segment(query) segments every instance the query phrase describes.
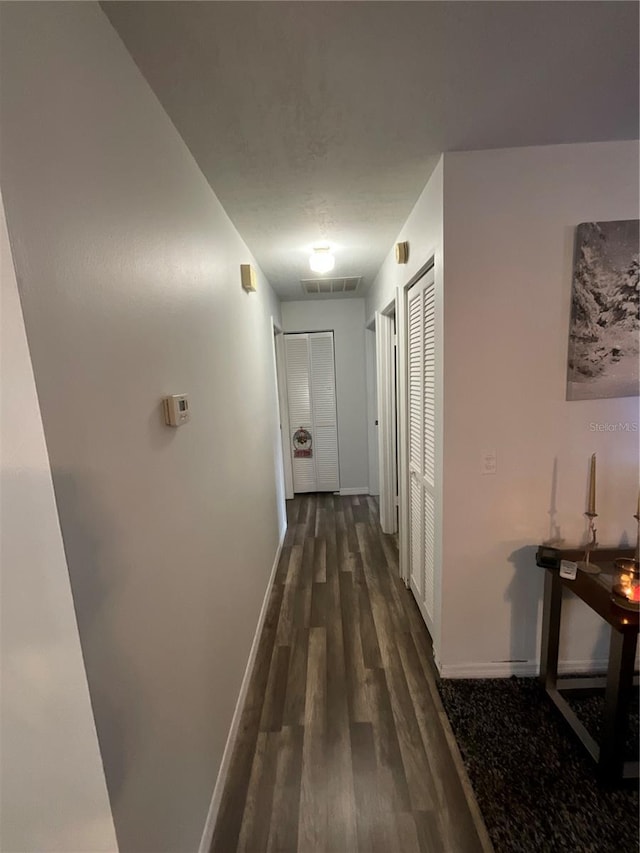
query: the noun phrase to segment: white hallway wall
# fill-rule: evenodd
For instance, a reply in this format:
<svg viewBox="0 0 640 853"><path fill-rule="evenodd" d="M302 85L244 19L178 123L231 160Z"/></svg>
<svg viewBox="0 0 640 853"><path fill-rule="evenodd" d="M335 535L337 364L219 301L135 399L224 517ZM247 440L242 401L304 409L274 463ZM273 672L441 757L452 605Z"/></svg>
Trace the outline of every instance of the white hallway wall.
<svg viewBox="0 0 640 853"><path fill-rule="evenodd" d="M398 264L395 257L395 244L390 250L366 297L366 316L369 323L377 312L381 312L395 299L397 294L415 277L426 264L434 262L436 298L441 322L442 318L443 294L445 270L443 232L443 208L444 158L440 157L426 185L411 213L395 241L409 241L409 262L404 265ZM436 408L438 413L436 420L436 473L438 481L442 480L443 449L442 410L443 377L442 372L442 328L440 328L437 340ZM435 555L436 565L441 564L442 524L442 498L436 502L435 537ZM440 642L440 589L438 581L436 585L433 646L437 656Z"/></svg>
<svg viewBox="0 0 640 853"><path fill-rule="evenodd" d="M554 465L557 458L555 523L567 545L583 541L588 457L597 450L599 462L599 538L602 543L634 542L633 510L638 484L638 433L592 433L591 422L639 422L638 399L565 402L566 365L574 232L579 221L638 217L638 146L636 141L446 154L440 161L397 239L410 241L410 263L400 266L391 250L367 296L366 319L385 307L430 257L435 257L436 287L443 304L445 346L441 354L442 424L438 451L445 489L441 506L446 543L439 556L444 585L434 640L435 654L447 676L507 674L513 671L534 673L538 664L543 575L534 562L535 545L551 536L550 508ZM565 665L587 667L606 658L607 631L585 606L568 598L560 656ZM498 475L480 475L480 452L495 448L498 452Z"/></svg>
<svg viewBox="0 0 640 853"><path fill-rule="evenodd" d="M359 493L367 493L369 484L367 415L365 344L365 303L363 299L284 301L281 306L284 332L334 331L340 482L341 489L349 489Z"/></svg>
<svg viewBox="0 0 640 853"><path fill-rule="evenodd" d="M441 288L443 281L443 199L444 159L442 156L436 164L416 204L395 241L409 241L410 248L408 264L398 264L395 255L395 244L390 249L375 279L367 293L365 311L368 323L372 320L375 312L384 310L395 297L397 288L404 287L429 260L435 256L436 286Z"/></svg>
<svg viewBox="0 0 640 853"><path fill-rule="evenodd" d="M0 710L1 773L0 800L0 850L27 853L81 853L87 851L113 853L117 846L80 645L45 441L2 205L0 199L0 257L1 303L0 318L1 410L0 569L1 595L0 644L2 683Z"/></svg>
<svg viewBox="0 0 640 853"><path fill-rule="evenodd" d="M446 154L445 159L445 389L444 532L441 664L446 675L534 672L538 662L543 571L535 566L534 547L549 537L555 527L567 546L584 542L584 516L589 456L598 453L598 539L604 545L635 541L635 510L639 481L638 432L592 432L591 423L639 423L638 398L568 402L564 399L575 226L582 221L638 218L638 142L619 142ZM579 666L606 659L608 627L577 600L567 600L560 659ZM481 452L497 449L497 475L480 474Z"/></svg>
<svg viewBox="0 0 640 853"><path fill-rule="evenodd" d="M187 149L98 5L93 3L2 4L0 59L2 77L0 175L92 701L120 851L195 851L198 847L284 520L271 320L280 307L261 273L256 294L247 295L240 287L239 264L255 263ZM163 424L160 401L163 394L189 392L193 416L189 424L174 431Z"/></svg>

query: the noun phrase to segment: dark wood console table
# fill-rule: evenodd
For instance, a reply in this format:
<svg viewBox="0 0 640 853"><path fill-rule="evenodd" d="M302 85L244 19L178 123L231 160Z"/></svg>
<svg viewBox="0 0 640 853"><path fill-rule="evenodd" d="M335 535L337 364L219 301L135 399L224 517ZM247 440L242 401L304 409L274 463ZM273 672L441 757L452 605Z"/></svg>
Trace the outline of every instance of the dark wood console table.
<svg viewBox="0 0 640 853"><path fill-rule="evenodd" d="M561 579L558 568L545 567L545 573L540 678L547 693L598 766L599 777L605 784L612 785L622 780L638 778L639 762L624 762L624 754L631 690L634 683L634 668L639 622L639 613L617 607L612 600L612 584L613 560L619 557L634 557L634 549L599 549L592 552L591 561L601 569L600 574L587 574L579 570L575 580ZM560 627L563 588L569 589L611 626L611 634L607 677L557 677ZM585 728L562 694L605 687L605 704L601 737L599 745ZM559 551L562 559L577 562L583 558L584 550L563 550Z"/></svg>

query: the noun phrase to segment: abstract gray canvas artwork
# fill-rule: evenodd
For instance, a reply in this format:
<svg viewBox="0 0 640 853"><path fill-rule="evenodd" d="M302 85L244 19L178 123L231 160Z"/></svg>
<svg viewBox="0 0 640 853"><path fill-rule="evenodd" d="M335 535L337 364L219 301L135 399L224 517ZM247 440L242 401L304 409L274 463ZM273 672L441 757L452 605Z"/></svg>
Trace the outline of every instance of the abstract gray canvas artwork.
<svg viewBox="0 0 640 853"><path fill-rule="evenodd" d="M640 238L640 220L621 220L617 221L583 223L577 226L573 273L572 302L568 359L567 400L577 400L633 396L640 394L639 242Z"/></svg>

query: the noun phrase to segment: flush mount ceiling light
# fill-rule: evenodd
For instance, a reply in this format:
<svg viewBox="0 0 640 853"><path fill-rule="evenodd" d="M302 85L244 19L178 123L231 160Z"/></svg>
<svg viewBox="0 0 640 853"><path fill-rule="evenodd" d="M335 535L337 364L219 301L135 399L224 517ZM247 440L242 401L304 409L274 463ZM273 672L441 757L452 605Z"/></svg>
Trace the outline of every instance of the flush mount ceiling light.
<svg viewBox="0 0 640 853"><path fill-rule="evenodd" d="M329 247L315 247L312 254L309 259L309 263L311 270L317 273L323 273L330 272L335 267L335 259Z"/></svg>

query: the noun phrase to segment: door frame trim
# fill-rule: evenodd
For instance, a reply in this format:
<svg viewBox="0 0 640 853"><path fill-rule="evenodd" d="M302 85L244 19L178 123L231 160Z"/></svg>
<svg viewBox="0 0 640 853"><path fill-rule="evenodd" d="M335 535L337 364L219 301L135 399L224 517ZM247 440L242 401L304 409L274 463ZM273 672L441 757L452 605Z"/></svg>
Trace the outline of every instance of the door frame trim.
<svg viewBox="0 0 640 853"><path fill-rule="evenodd" d="M398 514L396 506L397 492L397 455L396 440L397 424L396 379L395 312L396 302L395 297L382 311L375 313L377 405L378 431L378 461L380 522L382 530L385 534L393 534L397 532Z"/></svg>
<svg viewBox="0 0 640 853"><path fill-rule="evenodd" d="M280 434L282 453L282 459L285 499L288 500L294 498L291 449L289 439L289 422L286 372L284 346L284 331L272 316L274 348L274 364L279 416Z"/></svg>

